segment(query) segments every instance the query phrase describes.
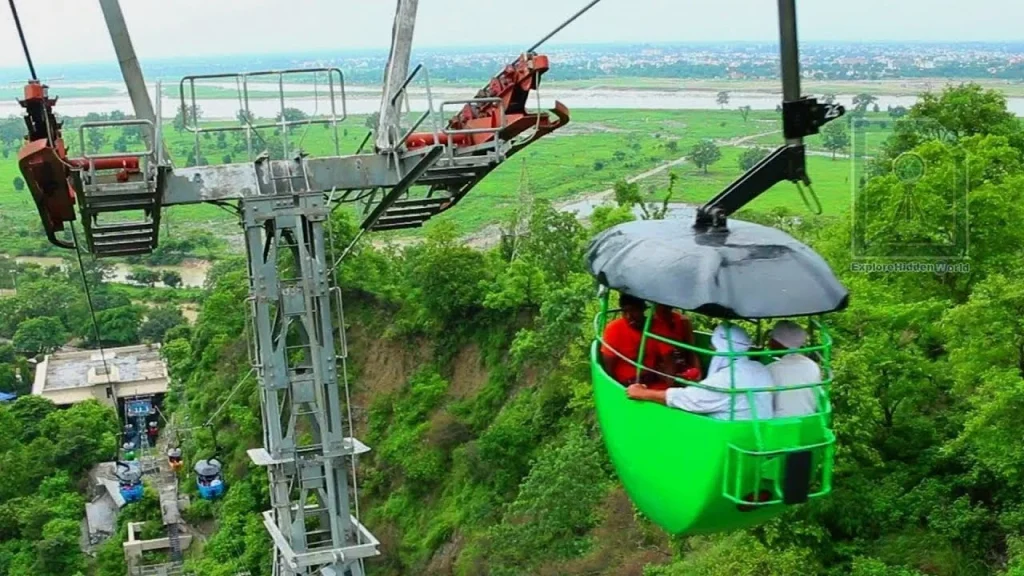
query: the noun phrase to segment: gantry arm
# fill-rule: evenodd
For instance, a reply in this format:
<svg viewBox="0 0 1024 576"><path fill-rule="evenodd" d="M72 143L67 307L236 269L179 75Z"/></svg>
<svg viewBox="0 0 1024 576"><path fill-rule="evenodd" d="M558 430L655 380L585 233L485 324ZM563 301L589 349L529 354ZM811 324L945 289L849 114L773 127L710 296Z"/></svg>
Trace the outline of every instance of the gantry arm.
<svg viewBox="0 0 1024 576"><path fill-rule="evenodd" d="M786 142L737 179L724 190L698 209L696 225L700 227L722 226L728 217L783 180L810 186L810 180L806 171L806 161L803 137L818 133L824 124L843 115L844 109L840 104L819 104L815 98L801 96L799 57L795 0L778 0L779 11L781 70L783 90L783 130Z"/></svg>
<svg viewBox="0 0 1024 576"><path fill-rule="evenodd" d="M100 5L119 64L133 107L136 119L152 121L155 127L157 120L153 105L146 87L145 80L130 37L118 0L99 0ZM171 159L164 143L159 142L163 156L169 163ZM155 150L154 142L150 142L150 135L146 131L142 131L147 145Z"/></svg>
<svg viewBox="0 0 1024 576"><path fill-rule="evenodd" d="M408 75L418 0L397 0L397 5L393 28L392 44L384 75L383 90L375 143L378 150L384 151L393 149L401 143L396 141L402 136L396 132L402 103L392 106L392 101L402 88Z"/></svg>

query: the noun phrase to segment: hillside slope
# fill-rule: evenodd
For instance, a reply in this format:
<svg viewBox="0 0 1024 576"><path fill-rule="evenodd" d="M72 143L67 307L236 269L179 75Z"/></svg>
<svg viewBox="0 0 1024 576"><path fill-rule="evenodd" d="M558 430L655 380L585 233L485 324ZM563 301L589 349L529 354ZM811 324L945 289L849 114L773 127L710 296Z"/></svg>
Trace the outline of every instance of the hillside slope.
<svg viewBox="0 0 1024 576"><path fill-rule="evenodd" d="M735 576L1020 576L1024 571L1024 457L1017 447L1024 434L1024 344L1020 310L1024 310L1024 229L1006 223L1024 221L1024 132L999 95L964 86L924 101L910 116L933 118L954 136L903 132L883 150L878 164L911 150L930 164L913 193L927 219L886 228L889 242L868 247L874 257L895 258L958 221L948 179L966 157L972 164L965 191L971 201L969 270L935 269L918 273L864 272L850 251L856 222L779 212L743 216L782 227L821 252L854 295L850 309L832 318L836 342L834 406L838 444L833 495L750 531L702 538L670 538L638 517L614 480L595 424L586 356L596 309L594 281L582 271L584 245L594 233L628 217L628 208L599 208L588 229L544 203L537 204L516 259L503 247L484 253L459 245L452 227L435 226L424 243L393 252L364 245L341 270L352 351L352 381L361 437L374 449L360 461L363 519L382 540L384 556L367 563L372 574ZM194 422L204 422L248 371L244 340L245 264L229 260L218 265L195 327L173 329L164 348L177 388L173 404ZM241 569L268 574L269 545L257 514L268 506L265 475L249 467L243 450L260 442L260 420L257 388L244 385L215 423L230 487L224 501L192 510L193 520L216 517L219 528L192 566L203 576L228 576ZM881 169L861 190L871 214L893 215L906 197L906 183ZM340 214L332 223L341 245L354 235L354 226ZM198 435L188 451L210 454L213 437Z"/></svg>

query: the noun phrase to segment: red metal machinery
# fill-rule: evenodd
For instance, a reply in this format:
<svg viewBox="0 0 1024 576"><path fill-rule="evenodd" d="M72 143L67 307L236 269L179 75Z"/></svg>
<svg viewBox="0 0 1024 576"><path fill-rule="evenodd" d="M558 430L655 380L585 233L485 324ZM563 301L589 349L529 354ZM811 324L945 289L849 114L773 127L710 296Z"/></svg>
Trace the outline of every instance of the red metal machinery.
<svg viewBox="0 0 1024 576"><path fill-rule="evenodd" d="M68 159L66 147L62 135L62 123L57 120L53 110L57 100L48 96L48 87L37 80L30 80L24 88L24 99L18 101L25 110L24 117L27 129L26 142L18 153L18 162L20 170L37 206L45 232L51 243L64 248L74 248L74 244L56 236L57 232L63 231L65 222L73 222L76 218L75 211L76 195L69 179L73 170L91 168L98 170L118 170L117 179L124 182L130 174L139 172L139 162L137 157L109 158L91 160L84 158Z"/></svg>
<svg viewBox="0 0 1024 576"><path fill-rule="evenodd" d="M509 141L529 129L536 128L536 133L527 141L514 146L509 152L509 156L520 149L569 122L569 110L560 102L556 101L554 110L549 111L557 118L553 121L547 112L526 113L526 105L531 90L538 90L541 76L550 69L548 56L525 52L515 61L507 66L476 94L475 98L499 98L500 102L466 104L459 113L450 119L448 126L449 130L492 129L501 127L503 115L505 128L496 135L504 141ZM411 150L436 144L448 145L449 136L443 132L436 135L431 132L418 132L410 135L406 140L407 147ZM474 133L456 133L451 136L453 147L469 147L487 143L495 137L495 132L478 132Z"/></svg>

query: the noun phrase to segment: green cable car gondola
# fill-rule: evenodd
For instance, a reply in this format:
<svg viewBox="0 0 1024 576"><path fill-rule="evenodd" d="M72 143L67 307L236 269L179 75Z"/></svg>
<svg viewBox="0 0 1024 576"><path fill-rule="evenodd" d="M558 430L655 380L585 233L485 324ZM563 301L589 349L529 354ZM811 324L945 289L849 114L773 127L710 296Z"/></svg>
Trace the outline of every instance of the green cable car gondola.
<svg viewBox="0 0 1024 576"><path fill-rule="evenodd" d="M589 253L590 270L602 284L601 310L596 321L597 337L591 348L592 377L598 419L610 458L629 496L647 517L671 533L699 534L752 526L783 511L786 505L800 503L830 492L834 435L831 429L831 339L823 323L813 316L845 308L849 296L822 260L808 248L778 230L733 220L728 229L695 230L682 220L626 223L605 232L592 243ZM602 363L600 337L610 316L609 287L647 300L725 320L810 316L809 331L817 341L801 348L783 351L713 352L708 344L709 334L698 333L692 346L653 334L649 313L637 357L625 359L640 371L652 371L636 362L656 340L697 353L702 359L701 373L707 374L711 355L730 357L748 356L767 364L773 355L803 353L816 359L824 375L820 382L783 388L725 390L733 397L753 395L799 389L815 389L816 410L800 417L767 418L754 412L749 419L738 419L733 412L722 419L628 398L623 385L609 374ZM677 384L700 387L704 384L675 378Z"/></svg>
<svg viewBox="0 0 1024 576"><path fill-rule="evenodd" d="M788 506L830 493L834 438L831 426L831 338L817 316L845 308L849 295L821 257L780 230L735 220L727 222L728 217L774 185L786 180L809 186L802 139L845 111L838 105L819 105L815 99L800 97L800 89L794 0L779 0L783 90L783 125L786 142L697 211L692 224L680 220L640 221L617 226L596 237L587 251L587 267L601 286L602 307L597 320L597 337L590 350L596 412L611 461L628 495L643 514L672 534L696 534L726 531L755 525L784 511ZM728 321L807 317L815 342L792 352L814 355L824 375L821 382L798 387L815 390L817 409L812 413L782 418L758 417L757 410L743 419L736 417L736 397L744 396L753 407L755 394L777 394L791 388L774 386L759 389L713 388L715 394L729 394L730 415L715 418L627 397L625 385L607 373L601 359L601 336L609 314L608 288L648 301ZM651 333L652 315L648 313L637 357L625 359L637 368L637 380L649 367L640 365L647 347L656 341L700 354L705 374L710 357L748 356L767 364L777 352L755 349L746 352L710 351L707 334L699 334L692 346ZM678 386L708 387L660 372Z"/></svg>

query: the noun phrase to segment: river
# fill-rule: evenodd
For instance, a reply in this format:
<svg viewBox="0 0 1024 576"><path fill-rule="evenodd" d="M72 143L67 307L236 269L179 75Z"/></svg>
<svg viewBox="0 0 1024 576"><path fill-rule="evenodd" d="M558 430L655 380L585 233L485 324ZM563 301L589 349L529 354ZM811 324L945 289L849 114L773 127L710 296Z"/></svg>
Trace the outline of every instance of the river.
<svg viewBox="0 0 1024 576"><path fill-rule="evenodd" d="M686 90L674 91L589 88L585 89L546 89L541 88L541 106L550 108L555 100L560 100L571 109L719 109L715 91ZM95 97L61 98L58 107L59 113L65 116L84 116L91 112L103 113L115 110L129 111L133 109L126 92L115 96ZM371 87L351 87L346 90L346 109L348 114L368 114L379 110L379 93ZM201 107L204 120L226 120L235 118L239 107L238 100L231 98L219 99L199 98L195 101ZM774 110L781 100L781 96L760 92L737 92L730 92L729 109L747 105L756 110ZM323 114L330 107L327 98L295 97L285 99L285 106L301 109L308 114ZM280 103L277 97L250 97L250 111L259 117L275 117L279 111ZM436 111L441 101L463 99L472 96L472 90L443 87L432 91L432 99ZM882 109L892 106L909 107L917 101L916 96L879 95L877 102ZM410 93L409 106L414 112L428 109L425 91L412 89ZM0 117L22 114L22 108L14 101L0 103ZM1024 98L1011 96L1008 100L1008 108L1019 116L1024 116ZM163 97L164 116L169 117L167 111L176 109L179 98ZM838 94L837 100L847 106L852 104L854 94ZM285 89L310 90L310 86L296 85ZM51 94L59 95L59 84L51 88ZM456 110L457 106L448 106L445 113ZM537 101L532 97L529 104L534 107ZM339 96L337 103L340 110L341 100Z"/></svg>
<svg viewBox="0 0 1024 576"><path fill-rule="evenodd" d="M206 260L186 259L180 265L172 266L145 266L146 268L160 272L167 271L174 271L180 274L183 287L196 288L202 288L212 264ZM15 256L16 262L26 264L36 264L43 267L56 266L62 266L64 262L63 258L53 257ZM132 265L117 262L113 267L113 274L105 280L112 282L127 284L131 284L128 278L131 272ZM164 286L161 282L156 286Z"/></svg>

